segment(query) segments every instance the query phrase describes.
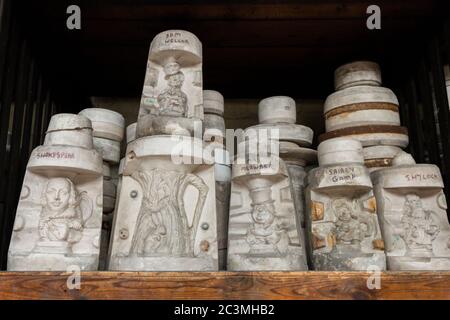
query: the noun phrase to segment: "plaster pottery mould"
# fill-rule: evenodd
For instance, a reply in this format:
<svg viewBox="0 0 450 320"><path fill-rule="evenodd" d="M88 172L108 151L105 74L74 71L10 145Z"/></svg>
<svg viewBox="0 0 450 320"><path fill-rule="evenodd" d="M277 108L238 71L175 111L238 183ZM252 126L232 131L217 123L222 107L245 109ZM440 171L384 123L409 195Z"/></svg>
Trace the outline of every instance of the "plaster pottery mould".
<svg viewBox="0 0 450 320"><path fill-rule="evenodd" d="M122 179L112 235L112 243L109 262L109 270L152 271L208 271L218 270L217 226L214 167L214 159L203 159L202 141L195 138L180 136L150 136L135 140L128 145L122 175Z"/></svg>
<svg viewBox="0 0 450 320"><path fill-rule="evenodd" d="M136 122L127 126L126 131L126 137L127 145L136 139L136 130L137 124Z"/></svg>
<svg viewBox="0 0 450 320"><path fill-rule="evenodd" d="M70 114L60 114L52 117L44 145L34 149L30 157L24 179L8 255L8 270L15 271L66 271L69 266L75 265L84 270L97 270L99 261L99 251L102 214L102 197L103 171L102 158L92 147L92 135L89 143L86 132L92 132L91 123L86 117ZM80 139L68 138L69 146L62 143L71 135Z"/></svg>
<svg viewBox="0 0 450 320"><path fill-rule="evenodd" d="M387 125L400 126L400 121L398 107L399 103L395 94L388 88L368 86L357 86L348 88L343 90L337 91L328 97L324 106L324 114L326 121L326 130L331 131L344 128L368 125Z"/></svg>
<svg viewBox="0 0 450 320"><path fill-rule="evenodd" d="M219 257L219 270L225 270L226 268L227 247L229 214L230 194L231 184L231 163L229 154L227 150L220 148L214 149L215 163L214 167L215 169L216 206L217 222L218 251Z"/></svg>
<svg viewBox="0 0 450 320"><path fill-rule="evenodd" d="M335 90L342 90L348 87L361 85L380 86L382 83L382 79L380 67L377 63L369 61L357 61L340 66L335 72Z"/></svg>
<svg viewBox="0 0 450 320"><path fill-rule="evenodd" d="M78 114L82 115L91 120L93 128L93 136L100 138L108 139L120 142L122 141L124 136L125 120L121 114L111 110L99 108L88 108L83 110Z"/></svg>
<svg viewBox="0 0 450 320"><path fill-rule="evenodd" d="M120 152L121 142L103 138L95 137L93 137L94 148L102 155L102 159L113 164L118 164L120 161Z"/></svg>
<svg viewBox="0 0 450 320"><path fill-rule="evenodd" d="M225 122L223 117L213 114L205 114L203 123L204 127L204 133L203 137L205 142L216 142L224 144L225 137L226 133Z"/></svg>
<svg viewBox="0 0 450 320"><path fill-rule="evenodd" d="M259 128L258 134L261 134L263 128L270 130L278 130L278 135L274 140L279 141L279 155L285 162L288 171L291 184L291 193L293 197L299 223L304 229L304 181L306 174L304 168L307 165L317 161L317 151L307 148L311 146L313 137L313 131L307 127L295 124L296 120L296 103L292 98L284 96L276 96L263 99L259 104L258 110L259 114L259 121L265 124L254 127L250 127L247 132L251 129ZM269 136L273 139L273 132L271 131Z"/></svg>
<svg viewBox="0 0 450 320"><path fill-rule="evenodd" d="M428 164L415 164L414 160L402 151L393 160L393 167L375 171L372 175L379 216L386 247L388 269L393 270L450 270L450 227L446 212L447 207L441 174L437 166Z"/></svg>
<svg viewBox="0 0 450 320"><path fill-rule="evenodd" d="M219 116L223 116L224 114L224 97L219 92L212 90L204 90L203 93L204 109L204 113L211 114L215 114Z"/></svg>
<svg viewBox="0 0 450 320"><path fill-rule="evenodd" d="M247 147L239 147L238 157L233 165L232 174L228 243L228 254L227 269L232 271L285 270L307 270L306 255L302 230L297 220L287 170L283 160L274 154L269 153L266 157L250 161L251 154Z"/></svg>
<svg viewBox="0 0 450 320"><path fill-rule="evenodd" d="M203 138L205 142L210 143L216 142L219 143L224 144L226 132L225 123L223 116L224 112L224 98L219 92L211 90L203 90L204 115L204 119L203 123L204 131Z"/></svg>
<svg viewBox="0 0 450 320"><path fill-rule="evenodd" d="M408 144L408 130L400 125L399 108L399 102L393 91L387 88L381 87L381 73L377 63L365 61L357 61L339 67L335 73L335 82L336 92L327 97L324 106L324 112L326 132L319 137L320 141L338 137L351 137L360 141L364 147L379 145L397 146L404 149Z"/></svg>
<svg viewBox="0 0 450 320"><path fill-rule="evenodd" d="M305 228L304 207L304 194L306 175L305 166L312 164L317 163L317 151L312 149L300 147L294 143L281 141L279 144L280 156L284 161L288 171L291 184L291 191L300 225L304 229Z"/></svg>
<svg viewBox="0 0 450 320"><path fill-rule="evenodd" d="M399 147L391 146L387 146L381 145L379 146L375 146L363 148L363 152L365 165L369 170L371 172L388 167L392 166L392 161L396 154L402 151Z"/></svg>
<svg viewBox="0 0 450 320"><path fill-rule="evenodd" d="M202 45L198 38L190 32L181 30L170 30L158 34L151 43L138 121L137 128L137 137L161 134L172 134L192 136L195 120L203 120L202 64Z"/></svg>
<svg viewBox="0 0 450 320"><path fill-rule="evenodd" d="M295 101L291 98L286 96L275 96L264 99L260 101L258 107L258 111L259 123L264 124L270 124L283 123L296 124L296 105Z"/></svg>
<svg viewBox="0 0 450 320"><path fill-rule="evenodd" d="M319 167L310 171L308 177L308 185L305 196L307 207L306 218L307 222L308 244L312 264L315 270L324 270L328 271L341 270L366 270L375 267L379 270L384 270L386 265L383 242L376 213L376 204L368 171L364 166L361 143L356 140L340 138L321 143L318 148Z"/></svg>
<svg viewBox="0 0 450 320"><path fill-rule="evenodd" d="M52 117L44 139L44 145L62 145L79 147L89 149L93 149L93 133L91 121L84 117L78 117L73 114L64 114L58 114Z"/></svg>

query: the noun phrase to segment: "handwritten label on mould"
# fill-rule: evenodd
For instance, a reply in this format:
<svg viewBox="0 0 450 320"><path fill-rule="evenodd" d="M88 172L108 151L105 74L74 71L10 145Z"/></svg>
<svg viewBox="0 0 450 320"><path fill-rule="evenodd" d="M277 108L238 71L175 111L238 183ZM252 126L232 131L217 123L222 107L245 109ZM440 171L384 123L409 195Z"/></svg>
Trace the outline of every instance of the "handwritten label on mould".
<svg viewBox="0 0 450 320"><path fill-rule="evenodd" d="M265 164L250 164L242 168L243 171L247 172L251 171L255 171L267 169L271 168L271 164L269 163Z"/></svg>
<svg viewBox="0 0 450 320"><path fill-rule="evenodd" d="M189 44L189 43L188 39L184 38L181 32L169 32L168 34L167 32L164 42L165 44L178 43L180 43Z"/></svg>
<svg viewBox="0 0 450 320"><path fill-rule="evenodd" d="M54 152L38 152L36 156L39 159L47 158L54 159L74 159L76 154L68 152L62 152L56 151Z"/></svg>
<svg viewBox="0 0 450 320"><path fill-rule="evenodd" d="M441 177L437 174L432 172L430 173L417 173L407 174L405 175L405 179L409 182L414 182L431 181L440 181Z"/></svg>
<svg viewBox="0 0 450 320"><path fill-rule="evenodd" d="M337 167L333 168L327 169L325 173L327 180L331 180L331 182L335 183L350 182L354 180L358 175L359 173L358 168L352 167Z"/></svg>
<svg viewBox="0 0 450 320"><path fill-rule="evenodd" d="M240 174L244 175L253 174L258 174L273 173L274 169L271 163L261 163L257 164L248 164L240 168Z"/></svg>

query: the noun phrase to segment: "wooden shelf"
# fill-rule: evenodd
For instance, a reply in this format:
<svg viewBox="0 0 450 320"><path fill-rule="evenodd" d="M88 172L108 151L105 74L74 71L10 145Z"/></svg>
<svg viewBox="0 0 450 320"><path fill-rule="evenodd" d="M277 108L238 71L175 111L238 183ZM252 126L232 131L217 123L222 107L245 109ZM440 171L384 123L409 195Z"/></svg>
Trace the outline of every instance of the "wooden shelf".
<svg viewBox="0 0 450 320"><path fill-rule="evenodd" d="M0 272L0 299L128 299L144 299L155 300L178 299L189 300L194 299L213 300L228 299L232 300L245 299L249 300L256 299L266 300L287 299L450 299L450 272L382 272L381 277L381 289L368 289L366 280L373 274L364 272L311 272L85 272L81 274L81 290L68 290L66 283L70 274L53 272Z"/></svg>

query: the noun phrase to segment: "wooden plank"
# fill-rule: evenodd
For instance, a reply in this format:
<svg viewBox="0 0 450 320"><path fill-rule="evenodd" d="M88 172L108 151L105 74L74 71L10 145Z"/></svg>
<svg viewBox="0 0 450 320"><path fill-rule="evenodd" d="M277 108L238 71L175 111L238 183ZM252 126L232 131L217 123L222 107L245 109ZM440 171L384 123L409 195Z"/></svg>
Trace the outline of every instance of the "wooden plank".
<svg viewBox="0 0 450 320"><path fill-rule="evenodd" d="M373 274L362 272L312 272L148 272L87 272L81 274L81 290L71 290L67 288L68 273L35 272L0 272L0 299L104 299L109 300L132 299L164 300L177 299L189 300L196 299L206 299L210 300L223 299L237 300L242 299L260 299L265 300L288 299L444 299L450 299L450 272L381 272L380 289L369 289L366 282Z"/></svg>

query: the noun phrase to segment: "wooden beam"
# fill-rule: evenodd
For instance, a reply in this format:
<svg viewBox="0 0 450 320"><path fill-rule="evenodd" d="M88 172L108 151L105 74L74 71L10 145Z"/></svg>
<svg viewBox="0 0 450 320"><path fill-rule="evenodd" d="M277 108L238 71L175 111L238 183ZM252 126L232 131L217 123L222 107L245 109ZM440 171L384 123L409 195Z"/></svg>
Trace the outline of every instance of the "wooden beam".
<svg viewBox="0 0 450 320"><path fill-rule="evenodd" d="M218 48L231 47L311 47L330 48L343 45L348 46L355 45L355 41L370 43L374 41L400 40L414 37L407 32L414 32L422 28L426 28L430 20L425 18L383 19L382 29L375 32L366 28L366 18L347 20L340 19L324 20L284 20L262 21L234 20L211 20L205 21L189 20L173 22L166 20L157 22L150 17L146 20L82 20L83 45L99 46L106 45L144 45L148 47L155 36L162 31L174 28L188 30L196 35L202 42L205 47L214 47ZM46 20L35 26L44 37L38 35L47 44L59 47L63 44L70 45L79 45L71 36L74 32L68 32L65 20ZM405 35L399 39L398 34Z"/></svg>
<svg viewBox="0 0 450 320"><path fill-rule="evenodd" d="M108 300L137 299L161 300L180 299L188 300L197 299L217 300L222 299L236 300L241 299L259 299L266 300L291 299L450 299L450 272L383 272L381 276L380 289L369 289L366 282L373 274L362 272L312 272L153 272L86 272L81 274L81 290L68 290L67 285L68 273L34 272L0 272L0 299L104 299Z"/></svg>
<svg viewBox="0 0 450 320"><path fill-rule="evenodd" d="M305 1L301 4L297 1L278 1L274 3L258 1L248 2L224 1L213 4L201 2L173 1L155 3L151 1L143 1L131 0L112 3L106 0L97 0L83 3L81 7L84 19L120 19L129 20L147 19L162 20L169 19L173 21L188 20L238 20L315 19L344 19L359 18L366 15L367 6L373 5L373 1ZM379 0L376 4L380 6L384 17L415 17L443 13L436 10L437 1L411 0L407 1L399 0ZM67 1L60 1L56 4L50 0L43 0L36 3L27 1L23 3L33 12L39 11L47 18L63 18L68 4ZM52 5L44 4L51 1Z"/></svg>

